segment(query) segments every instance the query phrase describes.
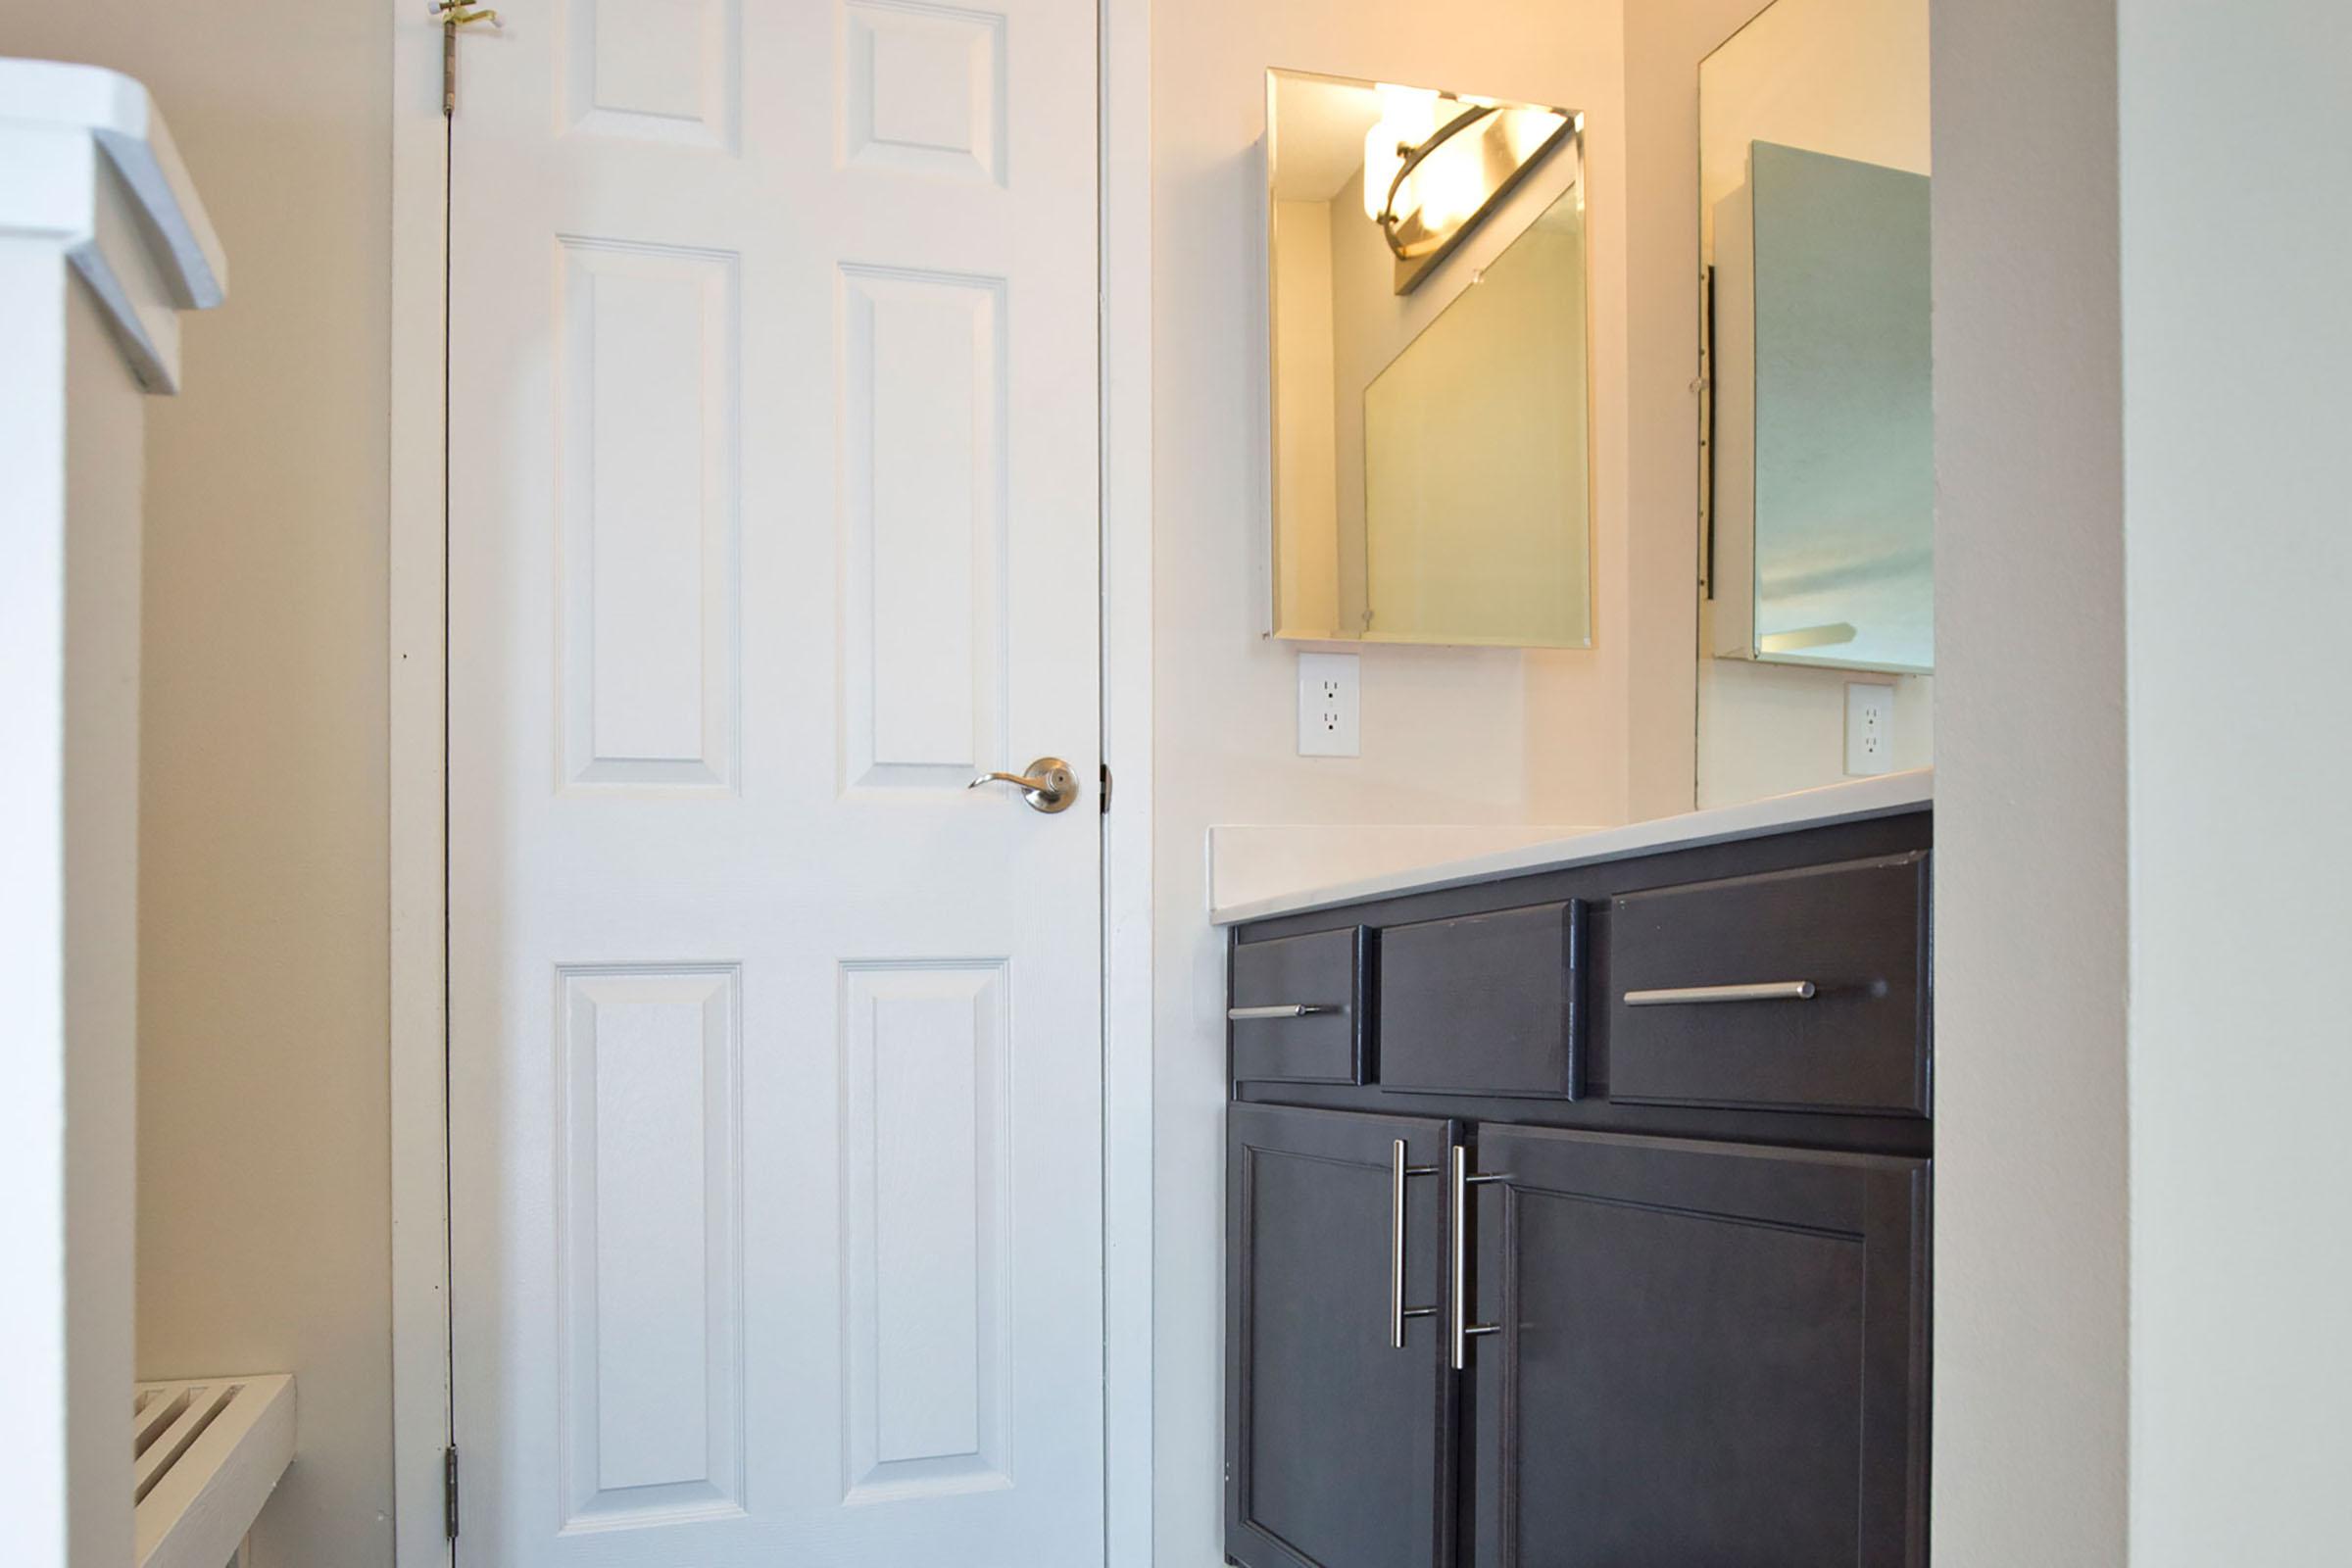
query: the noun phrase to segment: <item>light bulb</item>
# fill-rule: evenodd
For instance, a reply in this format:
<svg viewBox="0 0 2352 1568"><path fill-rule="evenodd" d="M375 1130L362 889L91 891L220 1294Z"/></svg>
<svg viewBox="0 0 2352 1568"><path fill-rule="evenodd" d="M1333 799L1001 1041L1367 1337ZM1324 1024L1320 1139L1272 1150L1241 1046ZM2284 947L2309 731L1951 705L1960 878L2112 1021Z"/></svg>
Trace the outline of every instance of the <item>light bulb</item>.
<svg viewBox="0 0 2352 1568"><path fill-rule="evenodd" d="M1434 90L1409 88L1383 83L1377 86L1382 116L1365 134L1362 200L1367 217L1377 221L1387 207L1388 194L1407 150L1420 144L1437 129L1440 94ZM1399 191L1399 211L1408 211L1412 205Z"/></svg>

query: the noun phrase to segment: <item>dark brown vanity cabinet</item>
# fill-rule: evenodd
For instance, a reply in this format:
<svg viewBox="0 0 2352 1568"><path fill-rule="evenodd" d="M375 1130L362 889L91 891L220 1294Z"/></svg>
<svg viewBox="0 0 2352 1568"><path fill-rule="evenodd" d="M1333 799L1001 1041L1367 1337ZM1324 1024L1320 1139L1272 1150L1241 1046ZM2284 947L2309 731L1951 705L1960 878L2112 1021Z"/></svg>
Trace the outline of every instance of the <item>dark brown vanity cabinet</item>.
<svg viewBox="0 0 2352 1568"><path fill-rule="evenodd" d="M1243 1077L1238 1019L1228 1164L1228 1558L1249 1568L1925 1568L1928 1546L1929 1228L1932 1168L1926 811L1282 917L1236 933L1234 974L1266 973L1253 943L1303 943L1320 923L1355 989L1344 1000L1357 1082L1267 1081ZM1253 1037L1253 1059L1281 1059L1278 1038Z"/></svg>
<svg viewBox="0 0 2352 1568"><path fill-rule="evenodd" d="M1456 1385L1444 1338L1450 1254L1441 1175L1456 1140L1454 1124L1440 1120L1238 1104L1231 1109L1228 1146L1228 1552L1255 1568L1438 1568L1452 1564Z"/></svg>
<svg viewBox="0 0 2352 1568"><path fill-rule="evenodd" d="M1924 1531L1925 1162L1526 1127L1481 1128L1478 1165L1495 1178L1479 1192L1475 1309L1497 1328L1474 1352L1476 1568L1676 1568L1710 1562L1761 1568L1907 1564Z"/></svg>

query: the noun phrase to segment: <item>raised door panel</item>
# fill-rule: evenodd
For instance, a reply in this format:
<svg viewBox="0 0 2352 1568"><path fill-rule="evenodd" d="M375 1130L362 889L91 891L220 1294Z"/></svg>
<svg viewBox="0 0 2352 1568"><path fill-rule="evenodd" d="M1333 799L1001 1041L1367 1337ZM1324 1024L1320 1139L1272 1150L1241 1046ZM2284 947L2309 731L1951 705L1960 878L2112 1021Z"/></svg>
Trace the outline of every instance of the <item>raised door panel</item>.
<svg viewBox="0 0 2352 1568"><path fill-rule="evenodd" d="M1007 580L1004 290L1000 280L850 266L840 277L845 342L845 680L842 721L845 789L923 789L955 799L977 769L1010 757L1004 596Z"/></svg>
<svg viewBox="0 0 2352 1568"><path fill-rule="evenodd" d="M1447 1122L1236 1103L1230 1110L1228 1172L1228 1556L1249 1568L1445 1568L1453 1561L1454 1387L1443 1335L1447 1248L1441 1177L1452 1140ZM1402 1193L1402 1298L1392 1275L1399 1188ZM1396 1175L1398 1141L1410 1176Z"/></svg>
<svg viewBox="0 0 2352 1568"><path fill-rule="evenodd" d="M1475 1311L1500 1327L1475 1348L1477 1568L1681 1568L1711 1562L1759 1568L1917 1568L1926 1561L1927 1167L1923 1161L1520 1128L1486 1128L1480 1135L1479 1168L1502 1179L1478 1191Z"/></svg>
<svg viewBox="0 0 2352 1568"><path fill-rule="evenodd" d="M564 784L722 791L735 787L738 716L737 259L733 254L567 236L559 241L562 328L558 356Z"/></svg>
<svg viewBox="0 0 2352 1568"><path fill-rule="evenodd" d="M853 1504L1009 1488L1013 1274L1010 1264L1010 984L1003 961L906 961L846 963L841 974L844 1189L842 1220L844 1296L847 1500Z"/></svg>
<svg viewBox="0 0 2352 1568"><path fill-rule="evenodd" d="M562 1347L561 1451L565 1528L576 1531L741 1515L745 1501L739 971L732 963L683 966L591 965L563 970L558 1130L562 1289L554 1328Z"/></svg>

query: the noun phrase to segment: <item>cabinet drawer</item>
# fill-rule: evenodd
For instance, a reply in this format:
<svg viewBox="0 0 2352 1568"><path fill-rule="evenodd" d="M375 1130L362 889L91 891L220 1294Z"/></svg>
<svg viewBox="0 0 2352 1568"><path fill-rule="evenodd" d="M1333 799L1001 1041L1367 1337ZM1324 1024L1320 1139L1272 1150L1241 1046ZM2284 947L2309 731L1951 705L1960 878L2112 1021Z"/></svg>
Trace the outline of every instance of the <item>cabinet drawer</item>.
<svg viewBox="0 0 2352 1568"><path fill-rule="evenodd" d="M1379 932L1377 1061L1380 1087L1390 1091L1577 1099L1582 1091L1582 1009L1579 1005L1586 907L1582 900L1569 901L1390 928Z"/></svg>
<svg viewBox="0 0 2352 1568"><path fill-rule="evenodd" d="M1235 1080L1352 1084L1363 1082L1362 980L1367 936L1360 926L1239 945L1233 949L1229 1014L1232 1040L1232 1074Z"/></svg>
<svg viewBox="0 0 2352 1568"><path fill-rule="evenodd" d="M1612 906L1608 938L1607 1093L1612 1100L1642 1102L1926 1115L1929 1108L1929 858L1921 853L1656 890L1619 897Z"/></svg>

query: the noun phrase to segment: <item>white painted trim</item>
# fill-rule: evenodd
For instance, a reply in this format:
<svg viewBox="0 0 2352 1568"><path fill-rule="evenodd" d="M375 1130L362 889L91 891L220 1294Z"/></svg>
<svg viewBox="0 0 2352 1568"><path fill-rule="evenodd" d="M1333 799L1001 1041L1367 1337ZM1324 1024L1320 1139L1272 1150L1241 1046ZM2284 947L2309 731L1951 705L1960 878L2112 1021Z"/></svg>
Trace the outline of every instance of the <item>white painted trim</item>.
<svg viewBox="0 0 2352 1568"><path fill-rule="evenodd" d="M142 82L101 67L39 60L4 59L0 65L0 115L20 131L27 127L70 127L87 133L104 151L123 180L131 198L152 226L142 238L157 250L156 267L179 310L216 308L225 300L227 277L226 256L166 124Z"/></svg>
<svg viewBox="0 0 2352 1568"><path fill-rule="evenodd" d="M391 904L395 1517L396 1568L450 1562L441 1520L441 1455L450 1440L443 847L446 833L443 513L444 143L438 30L394 0L394 258L391 541ZM1152 1553L1152 326L1151 308L1150 0L1099 0L1101 170L1103 754L1114 771L1115 803L1104 824L1104 1306L1105 1561L1119 1568L1147 1568Z"/></svg>
<svg viewBox="0 0 2352 1568"><path fill-rule="evenodd" d="M180 313L218 307L225 297L226 258L161 116L141 82L103 68L36 60L0 59L0 132L10 144L9 179L0 185L0 239L58 247L86 285L137 384L149 393L171 394L180 386ZM98 172L101 157L118 177L110 180Z"/></svg>
<svg viewBox="0 0 2352 1568"><path fill-rule="evenodd" d="M384 0L393 14L394 173L390 528L390 1083L392 1190L394 1528L396 1568L448 1564L453 1554L442 1525L443 1453L451 1439L445 1025L445 680L444 373L446 126L440 112L440 30L413 0Z"/></svg>
<svg viewBox="0 0 2352 1568"><path fill-rule="evenodd" d="M214 1568L236 1559L257 1518L297 1453L298 1400L293 1376L277 1373L140 1384L135 1391L131 1431L142 1484L150 1488L134 1508L136 1568Z"/></svg>
<svg viewBox="0 0 2352 1568"><path fill-rule="evenodd" d="M1102 564L1102 748L1114 784L1104 834L1103 1200L1105 1563L1111 1568L1149 1568L1153 1556L1153 1060L1152 744L1153 622L1151 101L1151 0L1101 0L1099 90Z"/></svg>

